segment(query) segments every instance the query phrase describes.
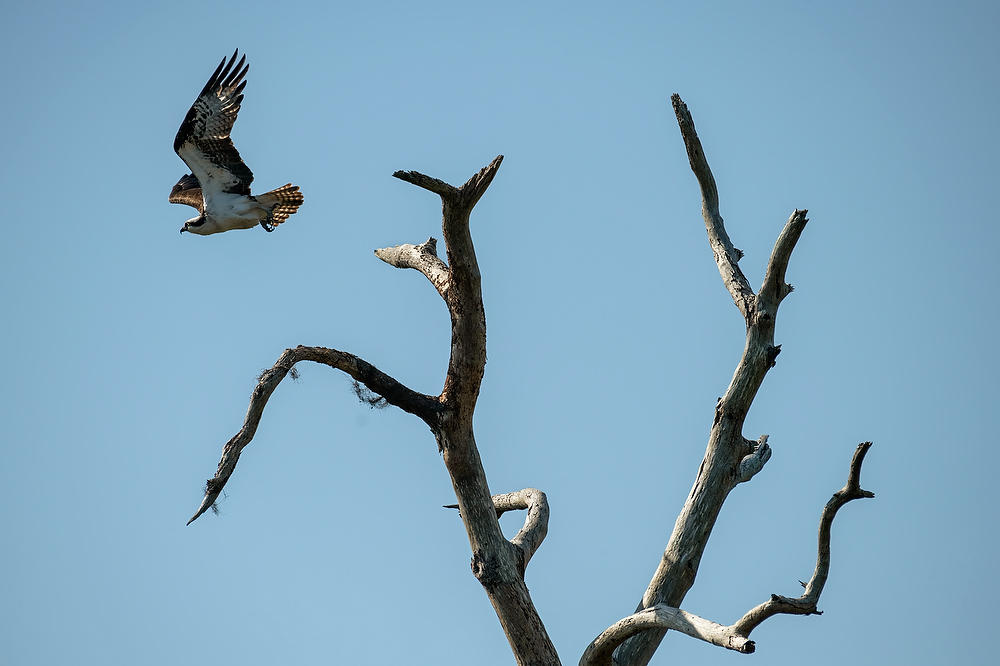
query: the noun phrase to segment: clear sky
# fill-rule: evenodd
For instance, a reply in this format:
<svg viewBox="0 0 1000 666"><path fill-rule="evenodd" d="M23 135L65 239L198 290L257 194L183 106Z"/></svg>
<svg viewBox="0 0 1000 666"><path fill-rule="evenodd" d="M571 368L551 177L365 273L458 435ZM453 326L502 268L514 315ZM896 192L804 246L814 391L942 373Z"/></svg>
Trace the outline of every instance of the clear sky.
<svg viewBox="0 0 1000 666"><path fill-rule="evenodd" d="M796 292L783 303L775 337L784 349L750 413L745 435L769 434L774 456L760 475L731 493L684 609L726 624L773 593L796 595L813 568L818 517L860 440L874 440L861 480L878 498L848 504L834 524L833 570L816 617L776 617L754 632L758 656L742 657L677 634L668 636L653 663L880 664L985 663L991 659L996 577L997 250L996 169L1000 14L995 3L844 2L840 3L175 3L16 3L4 9L1 184L5 224L0 248L5 376L0 392L0 517L0 662L21 666L69 664L510 664L511 654L490 604L469 569L469 548L443 464L425 425L399 410L371 411L354 398L344 375L310 364L278 388L216 515L186 526L225 442L240 426L256 376L290 345L324 345L356 353L418 391L439 391L449 351L447 311L423 276L380 263L372 249L441 235L437 197L390 177L396 169L414 169L458 184L502 152L506 161L471 219L484 284L489 360L477 414L477 438L493 492L543 488L551 501L550 533L526 573L533 598L565 664L573 664L598 632L633 610L648 582L704 451L713 412L743 348L743 323L718 277L705 237L698 193L667 98L677 91L690 106L718 181L728 229L756 286L777 233L794 208L809 208L811 220L788 267ZM221 57L245 49L252 67L234 139L262 191L292 181L306 194L301 211L272 235L257 229L204 237L177 234L191 210L165 201L185 167L170 147L181 118ZM502 520L511 535L523 516Z"/></svg>

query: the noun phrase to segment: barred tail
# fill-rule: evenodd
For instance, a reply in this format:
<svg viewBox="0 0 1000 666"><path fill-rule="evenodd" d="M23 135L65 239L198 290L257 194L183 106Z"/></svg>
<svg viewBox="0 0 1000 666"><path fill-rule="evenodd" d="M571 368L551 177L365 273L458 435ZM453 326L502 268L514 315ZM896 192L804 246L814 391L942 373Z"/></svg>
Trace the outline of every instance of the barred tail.
<svg viewBox="0 0 1000 666"><path fill-rule="evenodd" d="M268 216L260 221L265 230L270 232L279 224L285 221L290 215L294 214L304 201L304 198L298 187L291 184L287 184L272 191L256 196L257 201L266 208L271 208Z"/></svg>

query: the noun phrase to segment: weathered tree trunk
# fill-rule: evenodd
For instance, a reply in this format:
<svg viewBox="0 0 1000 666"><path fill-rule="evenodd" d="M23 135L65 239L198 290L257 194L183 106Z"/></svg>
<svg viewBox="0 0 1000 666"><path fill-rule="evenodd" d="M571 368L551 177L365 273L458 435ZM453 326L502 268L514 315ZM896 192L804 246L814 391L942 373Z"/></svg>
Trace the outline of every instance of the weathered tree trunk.
<svg viewBox="0 0 1000 666"><path fill-rule="evenodd" d="M633 622L628 631L606 632L589 647L580 664L612 663L609 648L620 643L612 656L614 665L647 665L669 627L719 644L704 627L699 634L684 629L692 624L675 612L694 583L702 556L718 516L730 491L738 484L749 480L762 468L772 454L765 435L753 442L742 435L745 418L769 368L773 367L781 347L774 344L774 329L779 304L794 288L785 282L785 274L792 251L807 222L805 209L794 211L776 241L760 289L755 293L738 264L743 253L734 247L725 229L720 211L717 187L686 105L676 93L671 100L692 168L702 192L702 211L709 240L722 280L746 323L746 340L743 354L725 394L717 403L707 449L692 488L674 526L663 555L633 618L649 609L659 610L661 617L644 616L643 622ZM755 644L747 639L749 624L743 624L744 634L730 631L728 636L715 635L725 646L742 652L752 652ZM857 463L859 470L863 453Z"/></svg>
<svg viewBox="0 0 1000 666"><path fill-rule="evenodd" d="M472 550L472 570L486 592L498 616L519 664L558 664L558 657L532 602L523 578L527 557L522 548L508 541L500 530L496 506L489 490L473 433L473 416L486 364L486 326L481 287L481 279L469 226L470 213L492 180L502 160L501 155L461 187L457 188L415 172L396 172L395 176L441 195L443 211L442 229L447 249L450 278L444 296L451 317L452 339L450 360L444 387L439 397L442 408L432 429L451 478Z"/></svg>
<svg viewBox="0 0 1000 666"><path fill-rule="evenodd" d="M385 401L421 418L431 428L451 479L472 552L472 570L493 605L518 664L549 665L561 663L524 583L525 568L547 533L549 513L545 493L533 488L492 496L474 438L473 417L486 363L486 327L479 270L469 225L471 212L494 178L503 158L499 156L459 188L415 171L397 172L393 176L440 195L442 202L442 232L447 251L447 264L437 256L435 239L376 250L377 257L398 268L413 268L425 275L445 301L451 318L451 352L444 386L437 396L415 392L355 355L333 349L300 346L284 352L274 366L260 375L242 429L226 444L215 476L207 482L205 496L191 523L212 506L236 467L241 451L251 442L271 393L299 361L313 361L343 371ZM739 267L741 252L733 247L722 222L716 186L685 104L674 94L673 105L692 167L701 188L706 229L720 274L747 325L744 353L725 395L719 399L705 457L658 566L635 614L620 620L598 636L585 651L580 664L646 664L669 628L744 654L755 651L749 633L774 613L813 614L829 570L830 526L837 509L850 500L874 495L860 489L860 467L870 443L860 445L854 457L847 485L832 498L822 514L816 570L801 598L774 597L750 611L734 625L724 626L678 608L694 581L704 549L726 497L737 484L751 480L772 455L765 435L754 441L744 438L742 428L751 403L780 350L774 343L774 325L779 304L793 289L783 281L790 255L807 221L805 210L794 211L776 242L760 289L755 293ZM526 510L524 527L510 541L502 535L497 517L509 510Z"/></svg>

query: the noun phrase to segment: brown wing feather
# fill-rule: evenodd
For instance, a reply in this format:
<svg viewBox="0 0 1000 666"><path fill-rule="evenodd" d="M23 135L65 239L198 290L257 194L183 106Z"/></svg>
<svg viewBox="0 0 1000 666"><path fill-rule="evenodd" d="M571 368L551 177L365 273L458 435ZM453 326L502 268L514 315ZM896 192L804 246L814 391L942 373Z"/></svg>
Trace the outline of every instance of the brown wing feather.
<svg viewBox="0 0 1000 666"><path fill-rule="evenodd" d="M196 177L192 174L185 174L173 188L168 198L169 203L185 204L196 208L200 213L204 213L204 202L203 195L200 184Z"/></svg>

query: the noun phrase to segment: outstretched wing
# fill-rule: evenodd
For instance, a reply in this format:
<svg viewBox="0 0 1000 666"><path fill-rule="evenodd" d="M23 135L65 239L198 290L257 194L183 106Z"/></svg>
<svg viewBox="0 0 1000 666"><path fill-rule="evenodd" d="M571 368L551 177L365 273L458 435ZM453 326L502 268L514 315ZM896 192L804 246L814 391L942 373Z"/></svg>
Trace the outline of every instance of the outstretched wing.
<svg viewBox="0 0 1000 666"><path fill-rule="evenodd" d="M192 174L185 174L173 188L168 198L168 202L188 205L197 209L200 213L204 213L205 206L201 187L197 178Z"/></svg>
<svg viewBox="0 0 1000 666"><path fill-rule="evenodd" d="M224 58L195 101L181 125L175 139L174 148L207 192L218 191L249 195L253 174L241 158L230 137L243 97L242 92L246 84L244 78L249 68L245 63L245 54L233 68L238 52L238 48L228 62Z"/></svg>

